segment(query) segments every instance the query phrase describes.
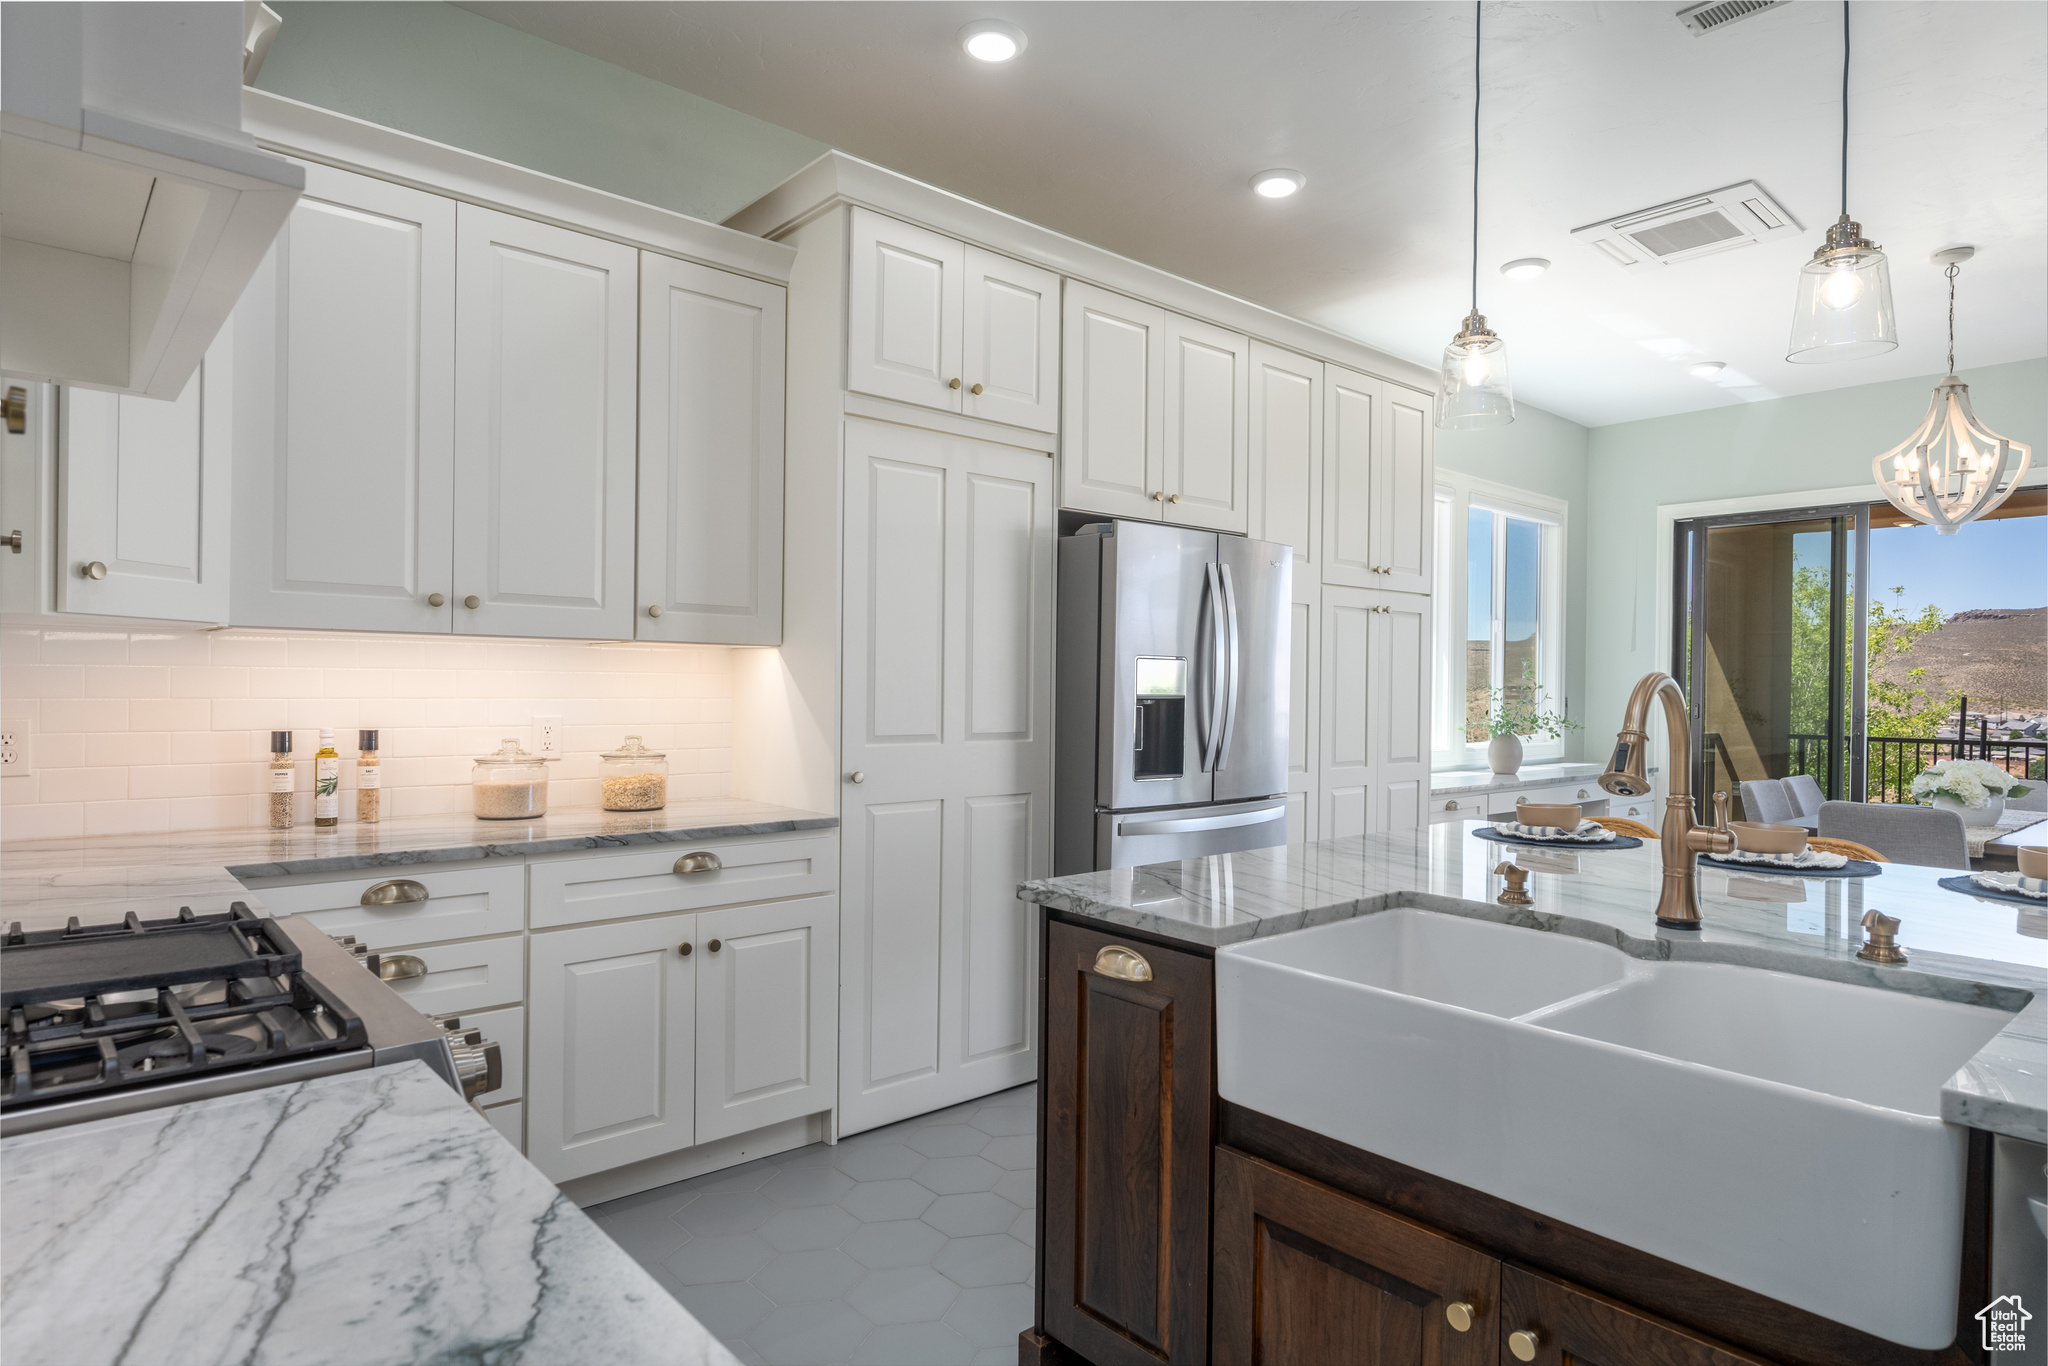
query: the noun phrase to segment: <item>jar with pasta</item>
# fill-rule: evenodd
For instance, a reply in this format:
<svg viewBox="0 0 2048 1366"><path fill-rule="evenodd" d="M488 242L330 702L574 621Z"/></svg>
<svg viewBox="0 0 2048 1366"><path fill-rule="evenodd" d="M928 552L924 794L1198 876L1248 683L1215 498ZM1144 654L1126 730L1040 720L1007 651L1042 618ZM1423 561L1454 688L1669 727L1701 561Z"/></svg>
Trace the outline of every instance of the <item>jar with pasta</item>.
<svg viewBox="0 0 2048 1366"><path fill-rule="evenodd" d="M556 761L557 756L532 754L525 751L516 739L506 738L496 753L474 760L472 778L474 815L478 818L504 820L540 817L547 811L548 764Z"/></svg>
<svg viewBox="0 0 2048 1366"><path fill-rule="evenodd" d="M665 806L668 767L665 754L647 749L639 735L627 735L619 749L600 754L602 806L607 811L637 811L658 809Z"/></svg>

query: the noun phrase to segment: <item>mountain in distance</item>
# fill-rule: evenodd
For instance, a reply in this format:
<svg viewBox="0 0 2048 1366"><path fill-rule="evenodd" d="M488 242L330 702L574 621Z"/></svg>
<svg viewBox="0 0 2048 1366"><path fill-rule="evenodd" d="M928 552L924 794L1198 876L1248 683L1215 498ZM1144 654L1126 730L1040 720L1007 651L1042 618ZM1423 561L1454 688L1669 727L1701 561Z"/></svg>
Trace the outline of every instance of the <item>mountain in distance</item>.
<svg viewBox="0 0 2048 1366"><path fill-rule="evenodd" d="M1877 670L1878 679L1905 684L1907 670L1917 667L1926 668L1924 685L1935 691L1944 686L1968 697L1971 716L2048 710L2048 607L2020 609L1974 609L1953 613L1942 627L1917 641L1910 651Z"/></svg>

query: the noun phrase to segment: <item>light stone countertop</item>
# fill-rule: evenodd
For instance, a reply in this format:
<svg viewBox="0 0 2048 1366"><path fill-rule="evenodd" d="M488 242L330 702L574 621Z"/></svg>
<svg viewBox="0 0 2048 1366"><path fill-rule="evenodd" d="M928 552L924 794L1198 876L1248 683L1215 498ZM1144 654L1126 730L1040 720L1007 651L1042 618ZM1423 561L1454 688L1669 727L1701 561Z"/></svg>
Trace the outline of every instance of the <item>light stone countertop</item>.
<svg viewBox="0 0 2048 1366"><path fill-rule="evenodd" d="M676 801L658 812L620 813L584 808L559 809L535 821L485 821L461 814L407 817L366 824L349 821L326 831L303 825L288 831L241 829L19 841L0 847L0 921L19 921L28 929L62 926L72 914L89 923L120 920L130 910L147 919L172 915L184 904L199 912L220 911L237 898L260 910L260 893L252 895L240 880L652 845L834 828L839 819L828 814L731 799Z"/></svg>
<svg viewBox="0 0 2048 1366"><path fill-rule="evenodd" d="M1484 793L1516 791L1575 782L1597 778L1605 769L1598 763L1525 764L1514 777L1505 777L1482 770L1454 770L1433 772L1431 776L1431 796L1476 796ZM1606 793L1590 788L1589 795L1595 798L1606 797Z"/></svg>
<svg viewBox="0 0 2048 1366"><path fill-rule="evenodd" d="M0 1346L11 1366L97 1366L101 1363L267 1363L271 1366L436 1362L736 1366L736 1360L700 1323L422 1063L409 1062L23 1135L1 1141Z"/></svg>
<svg viewBox="0 0 2048 1366"><path fill-rule="evenodd" d="M1019 899L1206 949L1402 906L1449 912L1596 940L1640 958L1734 963L2018 1011L2006 1028L1947 1083L1941 1096L1941 1116L1949 1122L2048 1143L2048 912L1951 893L1935 884L1953 871L1890 863L1872 879L1807 879L1700 868L1701 931L1662 930L1653 917L1661 871L1657 847L1570 853L1503 845L1470 837L1484 823L1460 820L1418 832L1370 836L1034 881L1020 887ZM1880 967L1854 958L1866 907L1899 917L1908 966ZM1530 869L1531 907L1497 905L1500 880L1490 870L1505 857Z"/></svg>

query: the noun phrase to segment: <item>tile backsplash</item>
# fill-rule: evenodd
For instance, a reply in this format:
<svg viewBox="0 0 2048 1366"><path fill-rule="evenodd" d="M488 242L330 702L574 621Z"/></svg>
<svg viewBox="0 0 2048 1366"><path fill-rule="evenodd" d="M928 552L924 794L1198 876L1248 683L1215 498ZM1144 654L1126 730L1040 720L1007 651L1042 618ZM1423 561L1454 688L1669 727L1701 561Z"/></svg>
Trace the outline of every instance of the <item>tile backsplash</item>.
<svg viewBox="0 0 2048 1366"><path fill-rule="evenodd" d="M535 716L561 717L563 758L551 773L550 806L598 805L597 755L633 733L668 755L671 799L731 795L731 675L729 647L253 630L136 631L10 626L0 631L0 718L26 730L29 773L0 778L0 839L265 826L269 732L290 728L299 765L297 822L310 825L312 760L320 727L333 728L342 757L343 823L354 818L353 771L358 729L379 730L386 816L469 811L471 760L514 736L531 749Z"/></svg>

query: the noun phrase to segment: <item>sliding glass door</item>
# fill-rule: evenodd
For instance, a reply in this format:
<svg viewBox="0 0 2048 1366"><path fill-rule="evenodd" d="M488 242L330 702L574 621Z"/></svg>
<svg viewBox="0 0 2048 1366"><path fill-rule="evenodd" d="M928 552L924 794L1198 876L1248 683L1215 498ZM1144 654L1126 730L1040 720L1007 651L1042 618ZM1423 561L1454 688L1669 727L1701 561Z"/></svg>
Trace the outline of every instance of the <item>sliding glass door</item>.
<svg viewBox="0 0 2048 1366"><path fill-rule="evenodd" d="M1861 555L1867 556L1867 506L1845 505L1699 519L1678 523L1674 569L1674 658L1689 701L1694 755L1693 790L1707 819L1711 793L1728 792L1733 818L1758 818L1742 806L1741 783L1811 775L1831 800L1862 793L1864 780L1864 654Z"/></svg>

